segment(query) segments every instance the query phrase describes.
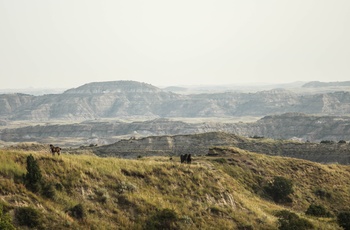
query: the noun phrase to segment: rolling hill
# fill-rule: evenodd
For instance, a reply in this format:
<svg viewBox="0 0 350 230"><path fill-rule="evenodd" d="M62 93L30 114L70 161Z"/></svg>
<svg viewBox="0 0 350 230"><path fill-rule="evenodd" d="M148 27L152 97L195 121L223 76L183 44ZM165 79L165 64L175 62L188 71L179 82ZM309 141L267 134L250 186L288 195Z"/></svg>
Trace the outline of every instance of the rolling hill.
<svg viewBox="0 0 350 230"><path fill-rule="evenodd" d="M324 165L303 160L258 154L233 147L217 147L213 150L217 155L212 157L206 156L194 157L191 165L181 164L175 159L171 160L167 157L145 157L133 160L110 158L101 158L89 155L70 155L52 156L45 150L45 146L29 145L22 145L22 149L37 149L25 151L20 149L0 149L0 206L3 211L1 221L25 230L29 225L38 229L155 229L163 228L174 229L278 229L279 223L278 213L283 210L290 215L296 215L295 222L306 223L314 229L341 229L336 220L337 214L348 209L350 202L350 167L341 165ZM293 190L286 201L274 201L267 192L266 188L278 176L292 182ZM41 186L48 189L34 191L24 184L23 175L27 173L26 164L31 154L36 162L42 175ZM327 217L319 217L305 214L311 205L322 206L327 212Z"/></svg>

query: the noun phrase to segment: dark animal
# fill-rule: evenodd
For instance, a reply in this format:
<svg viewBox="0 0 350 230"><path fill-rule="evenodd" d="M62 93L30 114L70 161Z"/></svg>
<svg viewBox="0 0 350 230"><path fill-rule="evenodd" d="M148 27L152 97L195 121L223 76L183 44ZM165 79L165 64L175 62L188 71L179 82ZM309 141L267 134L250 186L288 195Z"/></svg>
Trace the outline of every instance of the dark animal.
<svg viewBox="0 0 350 230"><path fill-rule="evenodd" d="M182 153L180 156L180 161L182 164L185 160L184 159L184 155Z"/></svg>
<svg viewBox="0 0 350 230"><path fill-rule="evenodd" d="M188 164L191 164L192 158L191 159L191 154L188 154L186 161Z"/></svg>
<svg viewBox="0 0 350 230"><path fill-rule="evenodd" d="M190 164L192 160L191 155L192 154L184 154L180 155L181 164L182 163L186 163Z"/></svg>
<svg viewBox="0 0 350 230"><path fill-rule="evenodd" d="M50 145L50 149L53 156L54 156L56 152L58 155L60 155L61 148L60 147L56 147L51 144Z"/></svg>

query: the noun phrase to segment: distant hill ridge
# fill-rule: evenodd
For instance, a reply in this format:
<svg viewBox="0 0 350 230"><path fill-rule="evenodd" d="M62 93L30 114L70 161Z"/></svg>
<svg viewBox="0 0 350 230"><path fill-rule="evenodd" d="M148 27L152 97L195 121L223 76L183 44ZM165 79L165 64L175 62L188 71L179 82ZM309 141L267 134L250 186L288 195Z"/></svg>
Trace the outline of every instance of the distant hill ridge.
<svg viewBox="0 0 350 230"><path fill-rule="evenodd" d="M346 115L350 113L350 92L341 92L301 95L285 89L279 89L267 90L254 93L241 93L235 92L213 93L183 95L165 91L149 84L132 81L113 81L109 82L94 82L72 89L68 90L61 94L51 94L39 96L35 96L20 94L0 94L0 105L3 109L0 113L0 119L13 120L33 120L37 121L64 120L89 120L99 118L132 117L145 117L149 118L170 117L219 117L242 116L261 116L294 112L310 114L335 115Z"/></svg>
<svg viewBox="0 0 350 230"><path fill-rule="evenodd" d="M315 81L311 81L313 82L309 82L303 85L302 87L309 88L325 87L340 86L350 86L350 81L334 82L325 82Z"/></svg>
<svg viewBox="0 0 350 230"><path fill-rule="evenodd" d="M82 86L65 91L64 94L80 94L78 93L87 94L85 93L92 94L100 94L118 92L132 92L136 93L143 92L152 92L157 93L161 91L162 90L150 84L133 81L108 81L106 82L94 82L82 85Z"/></svg>

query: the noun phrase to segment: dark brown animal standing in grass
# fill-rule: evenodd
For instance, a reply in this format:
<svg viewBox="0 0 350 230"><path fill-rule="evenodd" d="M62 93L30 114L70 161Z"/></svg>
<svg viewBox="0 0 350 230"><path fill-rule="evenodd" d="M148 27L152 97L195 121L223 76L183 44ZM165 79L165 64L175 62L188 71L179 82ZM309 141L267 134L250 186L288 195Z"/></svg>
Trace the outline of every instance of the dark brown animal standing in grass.
<svg viewBox="0 0 350 230"><path fill-rule="evenodd" d="M182 153L180 156L180 162L183 163L184 161L184 155Z"/></svg>
<svg viewBox="0 0 350 230"><path fill-rule="evenodd" d="M186 154L183 155L183 153L180 157L181 163L186 163L188 155Z"/></svg>
<svg viewBox="0 0 350 230"><path fill-rule="evenodd" d="M191 154L188 154L186 161L188 164L191 164L192 158L191 159Z"/></svg>
<svg viewBox="0 0 350 230"><path fill-rule="evenodd" d="M185 154L183 155L184 154L180 155L181 164L182 163L186 163L191 164L192 158L191 159L191 154Z"/></svg>
<svg viewBox="0 0 350 230"><path fill-rule="evenodd" d="M53 156L54 156L56 152L58 155L60 155L61 148L60 147L56 147L51 144L50 145L50 149Z"/></svg>

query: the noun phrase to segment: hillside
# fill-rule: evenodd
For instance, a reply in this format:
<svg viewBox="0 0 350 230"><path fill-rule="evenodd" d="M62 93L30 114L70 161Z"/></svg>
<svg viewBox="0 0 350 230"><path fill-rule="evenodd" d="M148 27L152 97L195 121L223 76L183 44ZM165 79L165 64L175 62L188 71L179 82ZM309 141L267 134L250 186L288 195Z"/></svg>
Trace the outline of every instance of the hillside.
<svg viewBox="0 0 350 230"><path fill-rule="evenodd" d="M60 94L51 94L39 96L0 94L0 104L5 108L0 114L0 119L10 121L26 120L33 121L72 120L77 121L104 118L127 117L144 117L148 118L169 117L219 117L242 116L262 116L293 112L324 115L347 115L350 111L350 92L346 91L301 94L281 88L250 93L238 92L224 92L193 94L183 95L170 92L145 83L130 81L114 81L110 82L93 82L64 92Z"/></svg>
<svg viewBox="0 0 350 230"><path fill-rule="evenodd" d="M335 220L336 213L348 209L350 202L350 191L347 185L350 184L350 166L332 165L324 165L296 159L268 156L252 153L232 147L215 147L216 157L194 157L191 165L181 164L174 158L171 162L168 157L149 157L132 160L110 158L102 158L85 155L71 155L51 156L40 146L33 145L26 148L35 150L24 151L19 149L0 150L0 203L4 211L10 218L12 224L18 226L21 215L25 207L31 207L32 212L41 214L35 223L38 228L49 229L156 229L160 226L171 229L278 229L277 211L287 210L310 222L315 229L340 229ZM26 160L31 153L39 164L45 186L49 186L50 193L32 192L23 185L22 176L26 171ZM294 190L287 203L274 202L264 191L264 187L276 176L280 176L292 181ZM327 218L320 218L304 214L311 204L322 205L331 215ZM27 218L36 218L35 214ZM26 229L22 225L19 229Z"/></svg>

